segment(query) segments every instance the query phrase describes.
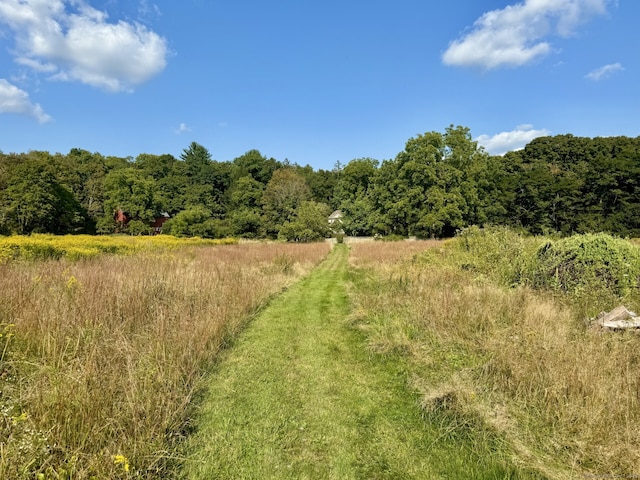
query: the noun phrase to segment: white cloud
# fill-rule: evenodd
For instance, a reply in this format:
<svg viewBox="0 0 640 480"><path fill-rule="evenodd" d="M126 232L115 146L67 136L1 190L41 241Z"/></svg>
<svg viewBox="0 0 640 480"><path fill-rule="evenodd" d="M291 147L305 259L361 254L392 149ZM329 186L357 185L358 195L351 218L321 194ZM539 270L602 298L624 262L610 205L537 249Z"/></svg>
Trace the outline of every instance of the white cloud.
<svg viewBox="0 0 640 480"><path fill-rule="evenodd" d="M601 67L587 74L585 78L595 81L606 79L610 77L617 72L625 70L624 68L619 62L614 64L609 64Z"/></svg>
<svg viewBox="0 0 640 480"><path fill-rule="evenodd" d="M154 16L158 17L162 15L160 8L155 4L149 4L149 0L140 0L138 8L138 13L141 18L146 19Z"/></svg>
<svg viewBox="0 0 640 480"><path fill-rule="evenodd" d="M514 130L507 132L502 132L492 136L486 135L481 135L475 139L488 153L495 155L502 155L509 151L519 150L523 148L536 137L547 136L552 133L546 129L538 130L534 129L532 125L520 125Z"/></svg>
<svg viewBox="0 0 640 480"><path fill-rule="evenodd" d="M13 113L27 115L35 118L38 122L43 123L53 120L49 115L45 113L41 106L30 101L28 93L10 83L5 79L0 79L0 113Z"/></svg>
<svg viewBox="0 0 640 480"><path fill-rule="evenodd" d="M0 22L8 25L15 35L15 49L16 61L39 72L51 73L53 79L80 82L112 91L126 91L146 81L164 69L168 53L167 43L164 38L140 24L121 21L109 22L107 13L95 9L82 0L1 0L0 5Z"/></svg>
<svg viewBox="0 0 640 480"><path fill-rule="evenodd" d="M185 123L180 123L179 127L176 130L175 128L175 133L178 134L186 133L191 131L191 128Z"/></svg>
<svg viewBox="0 0 640 480"><path fill-rule="evenodd" d="M503 9L490 11L482 15L468 32L452 42L442 56L442 60L445 65L476 67L487 69L522 66L548 54L553 50L552 44L542 39L550 35L559 35L565 37L572 35L580 24L584 23L594 16L606 13L607 5L614 0L525 0L524 2L508 6Z"/></svg>

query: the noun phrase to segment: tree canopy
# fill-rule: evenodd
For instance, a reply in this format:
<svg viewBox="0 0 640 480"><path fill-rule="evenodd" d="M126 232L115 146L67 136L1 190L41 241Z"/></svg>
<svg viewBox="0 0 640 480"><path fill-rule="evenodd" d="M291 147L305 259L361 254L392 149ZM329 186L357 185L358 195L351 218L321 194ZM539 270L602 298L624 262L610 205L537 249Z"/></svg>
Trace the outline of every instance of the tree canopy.
<svg viewBox="0 0 640 480"><path fill-rule="evenodd" d="M46 232L57 233L113 233L117 227L116 212L122 212L130 225L129 233L148 233L150 224L160 216L172 216L166 230L178 235L266 237L305 241L328 235L326 216L337 208L343 212L342 227L347 235L394 235L444 238L469 225L509 225L532 233L557 232L561 234L604 232L626 236L640 236L640 137L585 138L568 135L535 138L521 151L510 152L502 156L491 156L478 146L467 127L450 125L442 132L428 132L411 137L394 159L357 158L344 165L338 163L333 170L319 170L270 158L253 149L230 161L215 161L207 148L192 141L179 157L141 153L133 159L108 156L74 148L67 154L32 151L20 154L0 154L0 234Z"/></svg>

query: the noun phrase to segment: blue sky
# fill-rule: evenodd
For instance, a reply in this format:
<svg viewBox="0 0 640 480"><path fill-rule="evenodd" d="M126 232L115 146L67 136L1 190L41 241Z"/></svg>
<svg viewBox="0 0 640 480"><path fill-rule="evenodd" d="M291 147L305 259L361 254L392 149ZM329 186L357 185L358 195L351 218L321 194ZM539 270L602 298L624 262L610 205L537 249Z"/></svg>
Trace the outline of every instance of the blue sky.
<svg viewBox="0 0 640 480"><path fill-rule="evenodd" d="M640 136L640 54L640 3L636 0L453 0L442 2L407 0L327 0L321 1L265 0L0 0L0 150L5 153L38 150L66 153L76 147L107 155L136 157L140 153L180 155L193 140L205 146L216 160L230 160L253 148L267 156L324 169L361 157L394 158L409 138L428 131L443 131L449 124L468 126L474 138L496 155L522 147L535 136L571 133L580 136Z"/></svg>

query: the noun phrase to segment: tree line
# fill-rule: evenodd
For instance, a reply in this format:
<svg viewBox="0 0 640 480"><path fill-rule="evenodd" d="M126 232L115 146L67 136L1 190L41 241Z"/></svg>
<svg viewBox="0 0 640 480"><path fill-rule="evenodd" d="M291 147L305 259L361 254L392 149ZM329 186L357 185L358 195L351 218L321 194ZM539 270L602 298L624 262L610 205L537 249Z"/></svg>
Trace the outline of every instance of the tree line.
<svg viewBox="0 0 640 480"><path fill-rule="evenodd" d="M335 209L343 211L343 232L349 235L390 235L444 238L469 225L509 225L535 234L554 232L566 234L602 231L625 236L640 235L640 137L585 138L568 135L536 138L522 150L499 156L489 155L473 141L468 128L452 125L443 132L429 132L410 139L394 159L381 161L362 157L328 171L269 158L253 149L231 161L215 161L205 147L193 141L177 159L171 155L139 154L135 159L106 156L74 148L67 154L34 151L18 154L0 154L0 234L62 233L112 233L147 234L154 219L163 214L170 216L162 231L179 236L273 238L307 242L331 235L326 217ZM116 212L126 213L126 223L117 217Z"/></svg>

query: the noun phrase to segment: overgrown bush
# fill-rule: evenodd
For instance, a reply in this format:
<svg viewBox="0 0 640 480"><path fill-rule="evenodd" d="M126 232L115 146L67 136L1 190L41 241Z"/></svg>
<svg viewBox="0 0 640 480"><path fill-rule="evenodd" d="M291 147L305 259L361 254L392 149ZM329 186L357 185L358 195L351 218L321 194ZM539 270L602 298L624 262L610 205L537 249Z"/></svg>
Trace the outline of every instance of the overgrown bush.
<svg viewBox="0 0 640 480"><path fill-rule="evenodd" d="M164 233L178 237L191 237L214 238L223 238L231 235L231 228L225 220L217 219L212 218L211 212L206 208L200 206L181 211L174 217L164 223L163 228Z"/></svg>
<svg viewBox="0 0 640 480"><path fill-rule="evenodd" d="M486 275L501 284L510 286L521 285L560 291L576 295L589 294L606 291L617 296L625 296L638 286L640 278L640 248L628 241L605 234L587 234L558 239L526 236L506 227L495 227L485 228L471 227L463 231L450 245L448 260L465 270L471 270Z"/></svg>
<svg viewBox="0 0 640 480"><path fill-rule="evenodd" d="M536 255L537 268L531 279L532 286L553 288L573 293L587 292L602 288L607 289L620 296L628 295L638 284L640 277L640 249L629 241L602 234L577 235L553 242L546 242L538 251Z"/></svg>
<svg viewBox="0 0 640 480"><path fill-rule="evenodd" d="M502 285L512 286L517 284L526 283L526 279L534 268L534 261L535 253L544 239L522 235L514 230L506 227L493 227L481 228L474 226L461 231L456 239L448 244L453 254L454 261L465 270L472 270L489 276Z"/></svg>

